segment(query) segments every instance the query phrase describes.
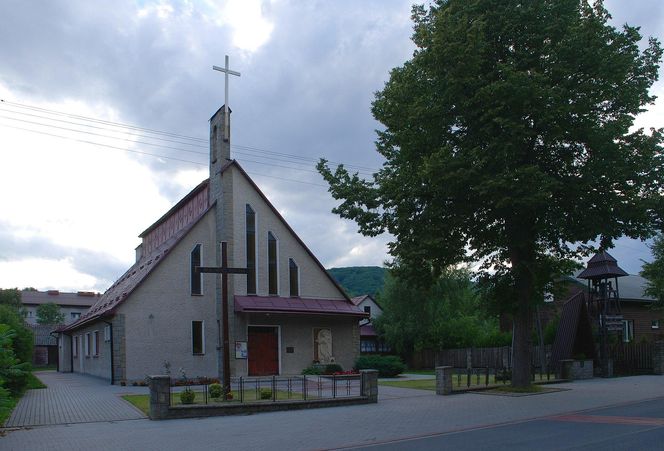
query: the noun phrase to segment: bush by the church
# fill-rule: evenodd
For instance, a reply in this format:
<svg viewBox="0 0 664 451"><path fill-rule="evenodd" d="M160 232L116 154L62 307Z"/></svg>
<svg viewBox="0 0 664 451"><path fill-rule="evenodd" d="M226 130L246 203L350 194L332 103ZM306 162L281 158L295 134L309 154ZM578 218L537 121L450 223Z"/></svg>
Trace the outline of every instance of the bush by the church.
<svg viewBox="0 0 664 451"><path fill-rule="evenodd" d="M214 383L210 385L209 386L209 393L212 398L220 398L222 394L222 386L218 383Z"/></svg>
<svg viewBox="0 0 664 451"><path fill-rule="evenodd" d="M405 371L406 367L399 357L395 356L369 355L358 357L354 367L358 370L367 369L374 369L378 371L379 377L394 377Z"/></svg>

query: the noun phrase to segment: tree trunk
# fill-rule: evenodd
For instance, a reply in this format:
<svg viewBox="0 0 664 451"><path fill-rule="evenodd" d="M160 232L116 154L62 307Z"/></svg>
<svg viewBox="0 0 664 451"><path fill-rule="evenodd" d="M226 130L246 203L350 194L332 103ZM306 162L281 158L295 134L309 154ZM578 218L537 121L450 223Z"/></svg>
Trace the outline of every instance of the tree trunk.
<svg viewBox="0 0 664 451"><path fill-rule="evenodd" d="M533 320L533 292L534 288L533 265L535 260L533 250L527 247L518 249L512 249L510 253L515 285L514 290L517 301L517 307L514 313L513 336L513 354L512 387L528 387L531 382L531 363Z"/></svg>
<svg viewBox="0 0 664 451"><path fill-rule="evenodd" d="M531 384L531 361L532 341L533 319L532 309L529 298L525 303L523 299L519 299L519 308L514 317L513 335L514 333L513 349L512 387L525 387Z"/></svg>

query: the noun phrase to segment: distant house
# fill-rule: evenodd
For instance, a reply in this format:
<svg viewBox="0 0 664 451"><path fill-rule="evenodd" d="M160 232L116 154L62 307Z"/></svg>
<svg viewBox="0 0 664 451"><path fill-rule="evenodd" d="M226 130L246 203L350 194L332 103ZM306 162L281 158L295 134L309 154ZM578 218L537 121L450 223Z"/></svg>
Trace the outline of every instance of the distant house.
<svg viewBox="0 0 664 451"><path fill-rule="evenodd" d="M87 291L69 292L61 292L57 290L40 291L32 290L23 290L21 293L21 300L25 315L24 319L27 324L33 325L37 324L37 307L42 304L53 303L57 304L64 315L64 323L69 324L79 319L81 315L91 307L99 298L101 294Z"/></svg>
<svg viewBox="0 0 664 451"><path fill-rule="evenodd" d="M378 353L389 353L391 350L389 346L380 339L371 321L382 314L383 310L376 300L372 296L367 294L367 295L358 296L351 299L352 303L362 310L365 313L370 317L360 320L360 352L365 354Z"/></svg>
<svg viewBox="0 0 664 451"><path fill-rule="evenodd" d="M647 282L644 278L638 275L631 275L619 269L617 261L606 251L596 254L588 263L590 270L595 263L602 270L608 265L622 271L617 277L616 286L611 285L607 288L612 299L616 300L616 313L621 316L622 327L621 340L625 343L629 342L650 341L664 337L664 329L662 325L664 318L664 311L652 308L655 299L644 294ZM584 276L588 269L567 278L566 288L563 295L546 304L541 313L545 323L555 316L561 314L564 304L581 292L589 304L589 313L594 320L598 321L597 314L592 307L590 292L596 288Z"/></svg>
<svg viewBox="0 0 664 451"><path fill-rule="evenodd" d="M38 366L57 365L58 361L58 349L56 336L52 334L55 326L44 324L29 324L28 327L33 331L34 339L33 365Z"/></svg>
<svg viewBox="0 0 664 451"><path fill-rule="evenodd" d="M136 261L96 302L79 320L60 329L60 369L103 377L114 383L141 380L148 374L159 374L171 367L176 374L181 367L190 376L222 377L297 374L314 363L336 363L349 370L359 353L359 319L369 316L353 304L341 288L239 164L230 158L230 141L224 133L226 129L223 107L210 119L210 177L202 182L140 235L141 242L136 251ZM228 275L227 285L219 273L226 262L236 273Z"/></svg>
<svg viewBox="0 0 664 451"><path fill-rule="evenodd" d="M33 364L37 366L54 365L58 364L58 349L56 336L51 334L58 325L49 324L39 325L37 321L37 308L42 304L53 303L59 306L61 312L64 316L64 324L69 324L79 319L99 298L100 294L86 291L70 292L61 292L57 290L40 291L34 290L24 290L20 293L25 322L33 330L34 341Z"/></svg>

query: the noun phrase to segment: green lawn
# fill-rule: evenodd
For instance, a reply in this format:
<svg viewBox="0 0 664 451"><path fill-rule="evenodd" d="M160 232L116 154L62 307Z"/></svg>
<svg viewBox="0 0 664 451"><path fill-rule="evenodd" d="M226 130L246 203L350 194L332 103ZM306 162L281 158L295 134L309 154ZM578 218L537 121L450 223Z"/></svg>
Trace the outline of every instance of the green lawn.
<svg viewBox="0 0 664 451"><path fill-rule="evenodd" d="M42 383L43 382L33 375L35 374L29 373L28 380L27 389L41 389L46 388L46 385Z"/></svg>
<svg viewBox="0 0 664 451"><path fill-rule="evenodd" d="M426 375L435 376L435 371L433 370L415 370L409 369L404 372L404 374L411 374Z"/></svg>

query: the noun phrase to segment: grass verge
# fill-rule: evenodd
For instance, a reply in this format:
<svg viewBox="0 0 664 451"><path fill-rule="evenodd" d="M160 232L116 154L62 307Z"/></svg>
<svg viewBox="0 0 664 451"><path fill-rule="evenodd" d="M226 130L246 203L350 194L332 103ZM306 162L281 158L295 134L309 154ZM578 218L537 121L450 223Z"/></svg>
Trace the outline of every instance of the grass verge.
<svg viewBox="0 0 664 451"><path fill-rule="evenodd" d="M21 397L23 396L24 392L17 396L0 396L0 426L4 425L5 422L9 417L16 406ZM41 389L46 388L46 385L41 382L38 378L29 372L26 390L33 389Z"/></svg>

